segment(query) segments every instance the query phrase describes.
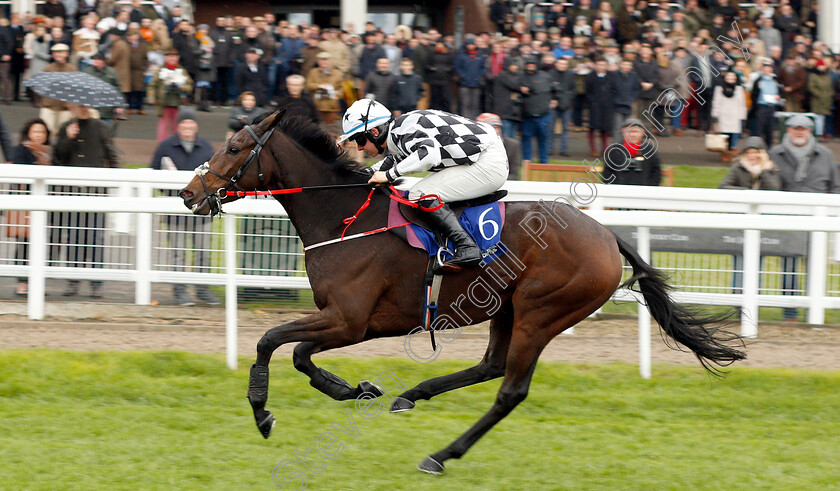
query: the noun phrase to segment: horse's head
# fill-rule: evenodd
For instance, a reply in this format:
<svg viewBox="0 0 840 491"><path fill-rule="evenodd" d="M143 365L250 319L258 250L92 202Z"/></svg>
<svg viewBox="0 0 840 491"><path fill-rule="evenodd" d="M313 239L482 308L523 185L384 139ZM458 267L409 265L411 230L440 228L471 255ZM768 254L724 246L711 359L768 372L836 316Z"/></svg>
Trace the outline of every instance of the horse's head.
<svg viewBox="0 0 840 491"><path fill-rule="evenodd" d="M278 110L252 126L247 126L232 136L215 154L211 159L195 169L196 176L179 193L185 204L194 214L215 216L221 213L221 204L238 199L234 196L227 196L227 191L238 191L260 189L265 189L272 178L271 172L272 168L261 163L261 152L283 115Z"/></svg>

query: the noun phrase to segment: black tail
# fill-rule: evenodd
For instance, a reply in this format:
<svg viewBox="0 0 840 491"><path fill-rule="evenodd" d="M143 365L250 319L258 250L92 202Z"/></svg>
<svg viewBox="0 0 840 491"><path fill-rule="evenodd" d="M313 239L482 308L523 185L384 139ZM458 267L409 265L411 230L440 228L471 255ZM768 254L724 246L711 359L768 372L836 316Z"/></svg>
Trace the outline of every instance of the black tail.
<svg viewBox="0 0 840 491"><path fill-rule="evenodd" d="M738 311L734 309L724 314L713 316L703 316L694 310L674 303L668 293L673 289L667 282L664 274L645 262L632 247L621 239L616 237L619 250L633 268L633 276L621 285L641 293L652 316L668 336L693 352L707 371L718 376L720 372L714 365L727 366L746 357L745 353L736 347L744 347L743 339L738 335L716 327L707 327L707 325L721 324L731 320ZM682 349L673 345L666 338L666 342L672 349ZM637 282L638 289L631 288Z"/></svg>

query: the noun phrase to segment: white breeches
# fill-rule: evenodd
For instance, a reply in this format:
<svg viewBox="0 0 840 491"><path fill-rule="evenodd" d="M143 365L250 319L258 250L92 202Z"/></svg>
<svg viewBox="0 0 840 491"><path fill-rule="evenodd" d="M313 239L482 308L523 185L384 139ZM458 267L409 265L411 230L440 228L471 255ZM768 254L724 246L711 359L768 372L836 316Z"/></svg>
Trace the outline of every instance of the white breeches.
<svg viewBox="0 0 840 491"><path fill-rule="evenodd" d="M437 195L445 203L476 198L497 191L507 180L509 173L509 166L505 149L500 138L481 153L477 161L470 165L456 165L430 174L411 187L409 191L409 198L416 199L424 195Z"/></svg>

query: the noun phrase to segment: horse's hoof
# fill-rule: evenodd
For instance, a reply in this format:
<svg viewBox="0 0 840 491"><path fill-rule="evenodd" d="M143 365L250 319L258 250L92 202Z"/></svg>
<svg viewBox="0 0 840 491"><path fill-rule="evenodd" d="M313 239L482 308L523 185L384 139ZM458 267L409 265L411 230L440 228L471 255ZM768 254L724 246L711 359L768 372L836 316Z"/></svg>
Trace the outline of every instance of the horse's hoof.
<svg viewBox="0 0 840 491"><path fill-rule="evenodd" d="M400 396L397 396L393 401L390 410L391 413L395 413L407 411L411 410L415 407L415 403L407 399Z"/></svg>
<svg viewBox="0 0 840 491"><path fill-rule="evenodd" d="M257 423L258 428L263 437L266 439L270 436L271 432L274 427L276 423L275 419L272 413L268 412L267 411L267 415L261 422Z"/></svg>
<svg viewBox="0 0 840 491"><path fill-rule="evenodd" d="M370 393L377 397L384 395L384 393L378 386L368 381L364 380L359 383L358 387L363 393L365 392Z"/></svg>
<svg viewBox="0 0 840 491"><path fill-rule="evenodd" d="M443 464L438 462L430 456L425 459L416 467L421 471L431 474L439 475L443 473L444 469Z"/></svg>

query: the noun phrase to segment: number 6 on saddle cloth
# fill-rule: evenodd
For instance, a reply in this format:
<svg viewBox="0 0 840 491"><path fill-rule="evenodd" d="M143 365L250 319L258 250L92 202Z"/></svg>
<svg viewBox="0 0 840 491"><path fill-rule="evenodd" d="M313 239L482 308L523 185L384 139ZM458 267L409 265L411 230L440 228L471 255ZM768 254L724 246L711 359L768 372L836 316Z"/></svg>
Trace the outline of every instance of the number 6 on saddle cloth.
<svg viewBox="0 0 840 491"><path fill-rule="evenodd" d="M436 351L434 333L431 327L436 317L438 305L438 296L443 275L434 273L436 264L441 265L447 258L452 256L452 244L443 235L432 232L424 222L424 213L393 199L390 202L387 229L407 242L411 246L426 251L430 259L424 281L425 285L424 294L425 298L422 319L422 328L431 334L432 351ZM471 200L451 203L449 205L458 218L465 231L471 236L481 251L483 263L487 264L500 257L506 250L500 240L505 218L505 203L500 201L508 192L501 190L494 193ZM399 193L403 198L407 197L408 192L391 187L391 191ZM411 222L407 227L401 227L406 221Z"/></svg>
<svg viewBox="0 0 840 491"><path fill-rule="evenodd" d="M498 191L492 194L471 200L449 203L450 207L467 233L472 237L482 252L482 258L485 263L491 262L505 252L503 245L499 245L505 218L505 203L498 200L506 195L508 191ZM451 256L452 245L451 241L444 243L445 238L430 231L424 220L424 212L415 210L392 199L389 206L388 227L408 221L412 224L408 226L389 229L413 247L425 250L430 257L436 256L442 262ZM407 191L397 190L403 197L407 197Z"/></svg>

